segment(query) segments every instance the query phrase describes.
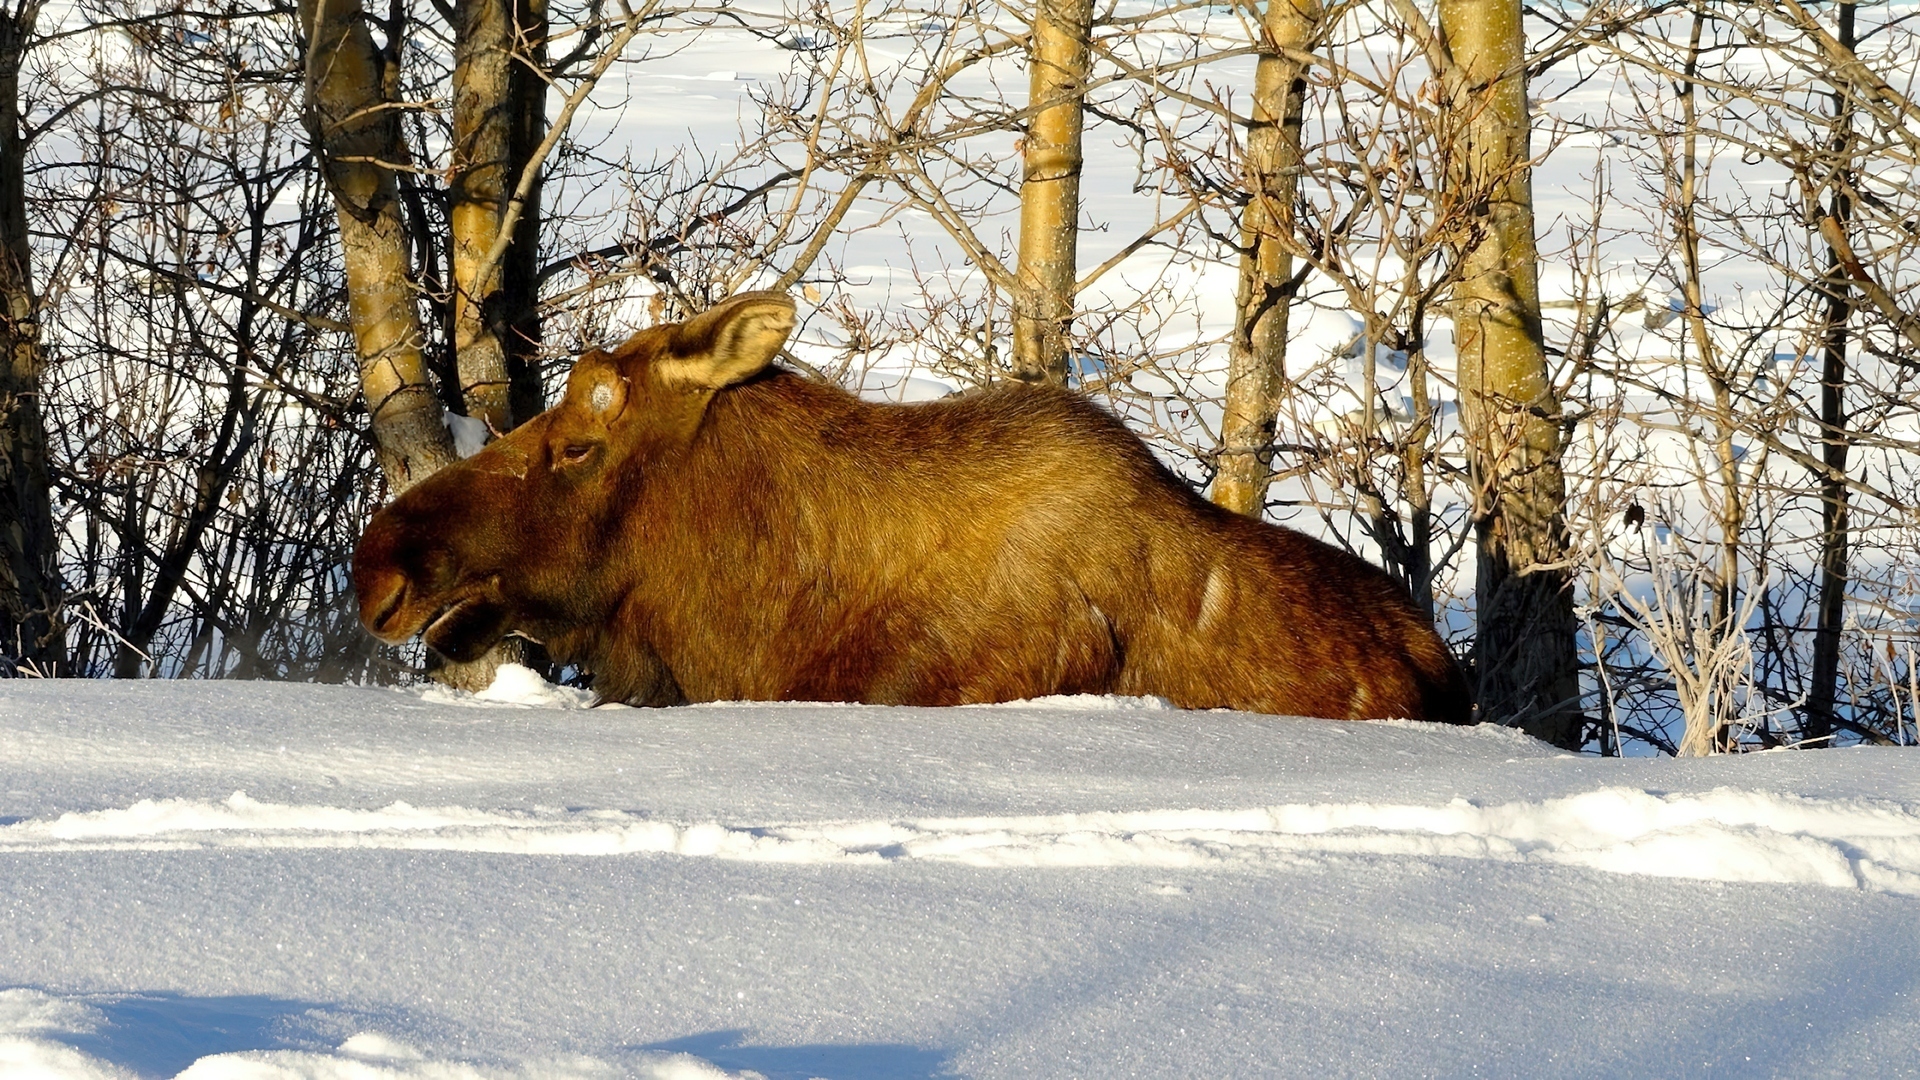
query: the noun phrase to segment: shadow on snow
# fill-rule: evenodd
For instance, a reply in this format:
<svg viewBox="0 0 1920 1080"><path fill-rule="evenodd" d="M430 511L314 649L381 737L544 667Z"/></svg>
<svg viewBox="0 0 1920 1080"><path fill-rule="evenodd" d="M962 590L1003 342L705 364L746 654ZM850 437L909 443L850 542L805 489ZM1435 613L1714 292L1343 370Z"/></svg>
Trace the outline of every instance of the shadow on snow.
<svg viewBox="0 0 1920 1080"><path fill-rule="evenodd" d="M744 1030L719 1030L630 1048L641 1050L691 1054L727 1070L754 1070L773 1080L940 1080L957 1075L947 1067L947 1055L942 1051L902 1044L818 1044L794 1046L746 1045Z"/></svg>
<svg viewBox="0 0 1920 1080"><path fill-rule="evenodd" d="M107 1020L93 1031L62 1034L59 1040L79 1051L147 1077L173 1077L202 1057L237 1051L316 1048L312 1020L319 1014L337 1015L339 1010L317 1003L259 995L200 997L160 992L79 998Z"/></svg>

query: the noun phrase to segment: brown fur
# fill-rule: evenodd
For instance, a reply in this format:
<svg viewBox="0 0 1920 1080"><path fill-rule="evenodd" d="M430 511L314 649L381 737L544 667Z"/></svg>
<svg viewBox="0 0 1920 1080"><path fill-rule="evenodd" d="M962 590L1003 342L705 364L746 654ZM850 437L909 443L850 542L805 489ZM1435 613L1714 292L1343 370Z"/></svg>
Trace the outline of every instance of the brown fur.
<svg viewBox="0 0 1920 1080"><path fill-rule="evenodd" d="M1361 559L1298 533L1226 512L1194 495L1113 417L1069 391L1021 386L920 405L873 405L831 386L767 366L791 325L791 302L774 294L743 294L684 326L646 330L616 351L582 357L561 403L475 455L414 487L374 517L355 556L355 580L367 628L393 642L424 631L429 645L459 660L478 655L511 630L545 642L556 658L585 666L603 698L652 704L688 700L808 700L947 705L1079 692L1163 696L1182 706L1341 718L1396 717L1468 722L1469 694L1447 648L1391 577Z"/></svg>

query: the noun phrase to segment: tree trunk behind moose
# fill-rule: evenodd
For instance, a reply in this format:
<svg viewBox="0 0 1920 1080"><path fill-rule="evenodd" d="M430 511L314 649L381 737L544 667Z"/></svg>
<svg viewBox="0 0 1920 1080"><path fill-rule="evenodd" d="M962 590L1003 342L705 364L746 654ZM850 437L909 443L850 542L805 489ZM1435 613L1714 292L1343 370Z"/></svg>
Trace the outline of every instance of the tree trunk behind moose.
<svg viewBox="0 0 1920 1080"><path fill-rule="evenodd" d="M1449 181L1462 204L1464 237L1453 301L1460 401L1476 504L1477 578L1476 672L1480 705L1489 719L1516 724L1539 738L1567 748L1577 747L1581 736L1576 628L1569 585L1560 409L1547 366L1537 287L1537 256L1531 199L1524 35L1519 0L1441 0L1440 27L1453 67L1443 74L1455 130Z"/></svg>
<svg viewBox="0 0 1920 1080"><path fill-rule="evenodd" d="M1013 375L1022 381L1066 384L1070 336L1075 298L1080 180L1082 169L1083 98L1090 65L1091 0L1037 0L1029 49L1030 117L1023 145L1024 162L1013 333Z"/></svg>
<svg viewBox="0 0 1920 1080"><path fill-rule="evenodd" d="M544 65L547 17L546 0L462 0L455 7L452 168L449 193L454 289L451 305L456 364L467 413L502 434L543 410L544 396L535 356L540 334L536 304L539 215L537 182L518 220L504 258L492 266L483 265L500 232L510 197L546 130Z"/></svg>
<svg viewBox="0 0 1920 1080"><path fill-rule="evenodd" d="M61 592L57 569L58 541L51 515L50 478L41 390L45 357L39 334L39 306L31 275L31 252L25 203L25 147L20 110L20 74L41 6L39 0L27 0L12 11L0 11L0 213L0 347L6 359L0 381L0 505L0 605L3 609L0 674L17 674L22 668L44 674L60 674L65 661L64 632L59 615Z"/></svg>
<svg viewBox="0 0 1920 1080"><path fill-rule="evenodd" d="M1221 506L1259 518L1272 476L1272 448L1284 372L1294 262L1282 235L1291 228L1301 157L1300 139L1305 90L1304 65L1282 54L1280 49L1308 49L1322 20L1318 0L1269 0L1261 28L1262 35L1244 163L1247 202L1243 212L1236 322L1230 347L1222 423L1222 448L1211 496Z"/></svg>
<svg viewBox="0 0 1920 1080"><path fill-rule="evenodd" d="M300 0L300 18L309 46L306 70L307 119L328 187L337 207L351 323L376 452L391 491L396 493L455 459L453 445L423 357L423 342L394 169L407 159L394 102L394 62L375 47L360 0Z"/></svg>

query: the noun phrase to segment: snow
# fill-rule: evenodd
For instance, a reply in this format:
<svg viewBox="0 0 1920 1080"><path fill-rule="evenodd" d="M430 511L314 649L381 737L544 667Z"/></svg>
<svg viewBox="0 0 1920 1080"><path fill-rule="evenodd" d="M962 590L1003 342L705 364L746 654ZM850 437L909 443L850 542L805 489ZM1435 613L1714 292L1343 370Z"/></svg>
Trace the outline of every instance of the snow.
<svg viewBox="0 0 1920 1080"><path fill-rule="evenodd" d="M442 419L453 438L455 451L460 458L467 458L478 452L493 436L484 419L445 412Z"/></svg>
<svg viewBox="0 0 1920 1080"><path fill-rule="evenodd" d="M1757 881L1869 888L1920 897L1920 814L1899 803L1868 800L1817 800L1720 787L1702 796L1662 796L1627 788L1605 788L1573 797L1481 807L1458 798L1445 805L1296 804L1238 810L1180 810L738 825L663 822L619 809L488 813L461 807L417 808L400 801L375 810L262 803L238 791L223 801L164 799L0 827L0 852L214 849L368 848L582 856L664 853L752 862L862 864L925 859L980 867L1137 866L1192 868L1251 861L1293 862L1296 854L1416 855L1572 864L1620 873L1726 881Z"/></svg>
<svg viewBox="0 0 1920 1080"><path fill-rule="evenodd" d="M1692 761L1569 757L1508 730L1180 712L1152 699L1068 698L954 709L722 704L663 710L585 707L591 699L511 671L486 694L251 683L18 682L0 687L0 1072L8 1077L450 1077L1425 1076L1920 1075L1920 757L1892 748L1770 753Z"/></svg>
<svg viewBox="0 0 1920 1080"><path fill-rule="evenodd" d="M468 693L429 683L420 693L425 701L463 706L482 707L492 705L514 705L543 708L585 708L594 705L595 696L592 692L550 683L537 672L521 664L507 663L499 666L491 685L476 693Z"/></svg>

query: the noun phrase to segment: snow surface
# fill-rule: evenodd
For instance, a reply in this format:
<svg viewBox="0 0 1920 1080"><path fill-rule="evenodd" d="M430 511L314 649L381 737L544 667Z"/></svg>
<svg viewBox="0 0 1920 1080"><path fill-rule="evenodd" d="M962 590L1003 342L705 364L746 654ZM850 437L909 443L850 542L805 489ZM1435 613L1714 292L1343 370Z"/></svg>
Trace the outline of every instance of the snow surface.
<svg viewBox="0 0 1920 1080"><path fill-rule="evenodd" d="M9 682L0 696L0 1076L237 1078L1169 1076L1920 1076L1920 755L1870 748L1687 761L1571 758L1509 731L1181 712L1153 699L1068 698L961 709L722 704L665 710L610 709L511 671L486 695L255 683Z"/></svg>

